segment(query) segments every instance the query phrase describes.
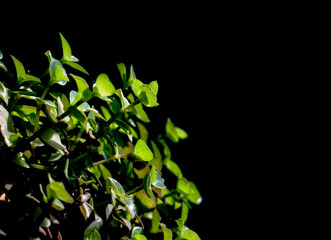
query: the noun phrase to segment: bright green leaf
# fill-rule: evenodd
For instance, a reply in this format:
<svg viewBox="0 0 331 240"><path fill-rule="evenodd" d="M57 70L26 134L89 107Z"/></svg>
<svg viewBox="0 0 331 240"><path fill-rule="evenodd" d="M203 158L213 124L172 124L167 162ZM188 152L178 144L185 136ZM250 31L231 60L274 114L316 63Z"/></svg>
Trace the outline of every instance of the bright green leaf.
<svg viewBox="0 0 331 240"><path fill-rule="evenodd" d="M166 227L166 225L162 223L160 223L161 228L163 232L163 240L170 240L174 239L172 238L173 236L172 231Z"/></svg>
<svg viewBox="0 0 331 240"><path fill-rule="evenodd" d="M91 98L92 94L90 90L88 85L84 79L78 76L71 74L70 74L74 79L76 82L78 90L78 94L84 102L89 100Z"/></svg>
<svg viewBox="0 0 331 240"><path fill-rule="evenodd" d="M169 158L166 158L164 161L164 165L166 166L168 170L172 172L173 174L179 178L181 178L183 176L180 168L176 163Z"/></svg>
<svg viewBox="0 0 331 240"><path fill-rule="evenodd" d="M102 96L107 97L113 95L115 91L115 87L114 86L111 82L106 74L100 74L97 78L97 79L94 85L93 86L93 93L94 93L98 96Z"/></svg>
<svg viewBox="0 0 331 240"><path fill-rule="evenodd" d="M134 155L140 159L144 161L151 161L153 158L154 157L152 152L147 145L143 140L139 139L136 144L134 150L133 155Z"/></svg>
<svg viewBox="0 0 331 240"><path fill-rule="evenodd" d="M189 182L191 188L191 192L189 196L187 198L189 201L193 203L198 205L199 204L202 202L202 198L196 186L193 182Z"/></svg>
<svg viewBox="0 0 331 240"><path fill-rule="evenodd" d="M159 226L161 218L159 213L158 212L156 208L155 208L152 213L152 223L151 230L149 230L153 233L157 233L159 229Z"/></svg>
<svg viewBox="0 0 331 240"><path fill-rule="evenodd" d="M183 219L184 223L187 221L188 216L189 208L185 202L183 202L182 205L181 215L181 219Z"/></svg>
<svg viewBox="0 0 331 240"><path fill-rule="evenodd" d="M82 66L75 62L71 61L70 62L68 61L66 62L65 63L65 64L70 66L75 69L80 71L88 75L89 75L85 68L82 67Z"/></svg>
<svg viewBox="0 0 331 240"><path fill-rule="evenodd" d="M126 68L124 64L125 63L120 63L118 64L117 65L118 69L120 73L122 81L123 81L125 87L127 78Z"/></svg>
<svg viewBox="0 0 331 240"><path fill-rule="evenodd" d="M180 237L184 239L191 240L201 240L197 233L189 229L186 229L181 235Z"/></svg>
<svg viewBox="0 0 331 240"><path fill-rule="evenodd" d="M138 95L140 102L144 104L145 106L150 107L154 107L159 105L157 102L157 98L155 93L153 91L149 85L144 84L138 88Z"/></svg>
<svg viewBox="0 0 331 240"><path fill-rule="evenodd" d="M158 88L159 90L158 82L156 81L152 81L149 85L152 90L156 96L158 93Z"/></svg>
<svg viewBox="0 0 331 240"><path fill-rule="evenodd" d="M63 58L68 61L70 61L71 60L72 52L69 44L66 39L65 39L61 33L60 34L61 39L63 54Z"/></svg>
<svg viewBox="0 0 331 240"><path fill-rule="evenodd" d="M143 84L144 85L141 81L137 79L133 79L132 82L132 87L131 85L132 90L136 96L137 97L139 97L139 91L138 93L139 86L140 88Z"/></svg>
<svg viewBox="0 0 331 240"><path fill-rule="evenodd" d="M135 235L133 238L133 240L149 240L143 235L137 234L139 235Z"/></svg>
<svg viewBox="0 0 331 240"><path fill-rule="evenodd" d="M28 74L26 74L26 72L22 63L13 56L11 56L14 62L17 74L17 79L18 85L26 81L29 81L40 82L40 79Z"/></svg>
<svg viewBox="0 0 331 240"><path fill-rule="evenodd" d="M178 179L176 187L178 191L185 195L189 195L191 192L191 186L189 182L189 181L182 177L183 178Z"/></svg>

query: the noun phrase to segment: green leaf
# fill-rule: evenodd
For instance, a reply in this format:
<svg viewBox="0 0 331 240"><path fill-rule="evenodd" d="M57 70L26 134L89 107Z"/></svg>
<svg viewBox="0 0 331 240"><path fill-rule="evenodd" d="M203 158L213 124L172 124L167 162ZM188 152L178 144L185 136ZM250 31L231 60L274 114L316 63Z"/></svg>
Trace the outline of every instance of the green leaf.
<svg viewBox="0 0 331 240"><path fill-rule="evenodd" d="M146 161L151 161L153 158L154 157L152 152L147 145L143 140L139 139L136 144L134 150L133 155L137 157L141 160Z"/></svg>
<svg viewBox="0 0 331 240"><path fill-rule="evenodd" d="M131 85L132 90L136 96L137 97L139 97L139 91L138 93L139 86L140 88L143 84L144 85L141 81L137 79L133 79L132 82L132 87Z"/></svg>
<svg viewBox="0 0 331 240"><path fill-rule="evenodd" d="M133 240L149 240L143 235L137 234L139 235L135 235L133 238Z"/></svg>
<svg viewBox="0 0 331 240"><path fill-rule="evenodd" d="M176 127L170 119L168 117L166 124L166 136L172 141L176 143L179 142L179 139L184 139L188 137L188 135L183 129Z"/></svg>
<svg viewBox="0 0 331 240"><path fill-rule="evenodd" d="M167 168L170 171L176 176L179 178L183 177L180 167L173 161L169 158L165 158L164 163L164 164Z"/></svg>
<svg viewBox="0 0 331 240"><path fill-rule="evenodd" d="M189 229L186 229L181 235L180 237L184 239L191 240L201 240L197 233Z"/></svg>
<svg viewBox="0 0 331 240"><path fill-rule="evenodd" d="M13 59L17 74L17 81L18 85L22 84L24 82L29 81L40 82L40 79L28 74L26 74L26 72L22 63L13 56L11 56L12 58Z"/></svg>
<svg viewBox="0 0 331 240"><path fill-rule="evenodd" d="M52 59L52 62L51 60L49 68L50 78L50 85L52 85L55 83L62 85L65 85L69 80L69 79L65 70L60 62L61 61L55 60L57 59Z"/></svg>
<svg viewBox="0 0 331 240"><path fill-rule="evenodd" d="M185 202L184 200L182 204L181 218L183 219L184 223L187 221L188 216L189 208Z"/></svg>
<svg viewBox="0 0 331 240"><path fill-rule="evenodd" d="M143 230L142 227L138 226L136 226L132 229L131 238L132 238L136 235L142 235L143 234Z"/></svg>
<svg viewBox="0 0 331 240"><path fill-rule="evenodd" d="M67 152L66 146L65 146L62 144L60 136L54 129L50 128L41 134L40 137L49 145L55 148L55 149L62 150L66 152Z"/></svg>
<svg viewBox="0 0 331 240"><path fill-rule="evenodd" d="M7 146L9 147L13 146L18 138L18 136L16 133L13 123L12 119L10 116L8 111L1 105L0 106L0 131L4 139Z"/></svg>
<svg viewBox="0 0 331 240"><path fill-rule="evenodd" d="M95 235L95 230L97 230L97 231L103 226L103 222L102 218L98 217L85 229L84 234L84 240L91 240L94 238L90 238L94 235ZM97 237L96 239L98 239ZM101 239L100 237L99 239Z"/></svg>
<svg viewBox="0 0 331 240"><path fill-rule="evenodd" d="M149 85L144 84L138 88L138 97L141 103L148 107L154 107L159 105L157 102L157 98L155 93L153 91Z"/></svg>
<svg viewBox="0 0 331 240"><path fill-rule="evenodd" d="M179 192L185 195L189 195L191 192L191 186L189 182L189 181L182 177L183 178L178 179L177 183L176 188Z"/></svg>
<svg viewBox="0 0 331 240"><path fill-rule="evenodd" d="M51 199L51 195L53 198L57 198L62 201L68 203L73 203L74 201L74 200L66 190L64 184L61 182L52 182L47 185L48 200L49 199Z"/></svg>
<svg viewBox="0 0 331 240"><path fill-rule="evenodd" d="M134 106L133 107L136 117L142 121L147 123L150 122L150 121L146 113L143 109L143 105L140 103Z"/></svg>
<svg viewBox="0 0 331 240"><path fill-rule="evenodd" d="M88 75L90 74L86 71L86 69L82 67L82 66L75 62L70 61L72 62L67 61L66 63L65 61L65 64L70 66L75 69L80 71Z"/></svg>
<svg viewBox="0 0 331 240"><path fill-rule="evenodd" d="M78 95L80 96L81 100L85 102L89 100L92 96L92 94L90 90L88 85L84 79L78 76L71 74L70 74L74 79L76 82L78 90ZM76 102L76 99L75 100Z"/></svg>
<svg viewBox="0 0 331 240"><path fill-rule="evenodd" d="M115 192L115 193L118 197L125 194L125 192L121 184L116 180L110 177L108 178L110 181L111 185L113 188Z"/></svg>
<svg viewBox="0 0 331 240"><path fill-rule="evenodd" d="M156 208L155 208L152 213L152 223L151 230L149 230L153 233L157 233L159 229L159 226L161 218L159 213L158 212Z"/></svg>
<svg viewBox="0 0 331 240"><path fill-rule="evenodd" d="M172 231L166 227L166 225L162 223L160 223L160 226L163 232L163 240L170 240L174 239L172 238L173 236Z"/></svg>
<svg viewBox="0 0 331 240"><path fill-rule="evenodd" d="M146 174L143 180L143 187L148 197L151 198L153 197L153 194L151 188L151 179L150 174Z"/></svg>
<svg viewBox="0 0 331 240"><path fill-rule="evenodd" d="M96 96L100 96L107 97L113 95L115 91L115 87L114 86L111 82L106 74L100 74L97 78L97 79L94 85L93 86L93 92Z"/></svg>
<svg viewBox="0 0 331 240"><path fill-rule="evenodd" d="M190 181L189 183L191 188L191 192L189 196L187 198L189 201L193 203L198 205L199 204L202 202L202 198L196 186L193 182Z"/></svg>
<svg viewBox="0 0 331 240"><path fill-rule="evenodd" d="M159 87L158 84L158 82L156 81L152 81L149 85L152 90L155 94L156 96L158 92Z"/></svg>
<svg viewBox="0 0 331 240"><path fill-rule="evenodd" d="M124 88L125 88L127 83L126 84L127 78L126 68L124 64L125 63L121 63L117 64L117 66L121 76L121 78L124 84Z"/></svg>
<svg viewBox="0 0 331 240"><path fill-rule="evenodd" d="M8 92L6 88L3 83L0 82L0 98L4 101L7 106L8 104L8 100L9 100L8 96Z"/></svg>
<svg viewBox="0 0 331 240"><path fill-rule="evenodd" d="M63 54L63 59L68 60L66 61L71 61L72 52L69 44L66 39L65 39L61 33L60 34L61 39Z"/></svg>

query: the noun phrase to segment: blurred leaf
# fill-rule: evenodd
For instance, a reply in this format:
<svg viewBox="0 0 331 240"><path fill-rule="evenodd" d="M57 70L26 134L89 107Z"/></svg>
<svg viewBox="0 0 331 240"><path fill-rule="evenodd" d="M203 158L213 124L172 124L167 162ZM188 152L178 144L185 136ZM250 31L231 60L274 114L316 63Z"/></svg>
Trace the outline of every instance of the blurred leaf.
<svg viewBox="0 0 331 240"><path fill-rule="evenodd" d="M185 195L189 195L191 192L191 187L190 183L186 179L182 177L183 178L178 179L176 188L177 188L178 191Z"/></svg>
<svg viewBox="0 0 331 240"><path fill-rule="evenodd" d="M125 89L126 87L127 82L126 84L127 78L126 68L124 64L125 63L121 63L117 64L118 69L120 73L122 81L123 81L124 87Z"/></svg>
<svg viewBox="0 0 331 240"><path fill-rule="evenodd" d="M8 96L8 92L6 88L3 83L0 82L0 98L4 101L7 106L8 104L8 100L9 100Z"/></svg>
<svg viewBox="0 0 331 240"><path fill-rule="evenodd" d="M95 239L91 237L95 237L95 230L97 231L102 227L103 223L103 222L102 218L98 217L85 229L84 234L84 240L90 240ZM97 237L96 239L98 239ZM100 237L99 239L101 239Z"/></svg>
<svg viewBox="0 0 331 240"><path fill-rule="evenodd" d="M152 152L144 141L140 139L138 139L137 144L136 142L134 150L133 155L137 157L141 160L146 161L151 161L153 158L153 154Z"/></svg>
<svg viewBox="0 0 331 240"><path fill-rule="evenodd" d="M183 219L184 223L187 221L188 216L189 208L185 202L182 203L181 218Z"/></svg>
<svg viewBox="0 0 331 240"><path fill-rule="evenodd" d="M180 237L184 239L191 240L200 240L200 238L197 233L196 233L193 231L189 229L186 229L181 235Z"/></svg>
<svg viewBox="0 0 331 240"><path fill-rule="evenodd" d="M3 137L7 146L9 147L13 146L18 138L18 136L13 125L13 122L7 110L1 105L0 106L0 130Z"/></svg>
<svg viewBox="0 0 331 240"><path fill-rule="evenodd" d="M142 227L138 226L136 226L132 229L131 238L132 238L136 235L143 235L143 231Z"/></svg>
<svg viewBox="0 0 331 240"><path fill-rule="evenodd" d="M189 182L191 188L191 192L189 196L186 198L193 203L198 205L199 204L202 202L202 198L196 186L193 182Z"/></svg>
<svg viewBox="0 0 331 240"><path fill-rule="evenodd" d="M158 88L159 90L158 82L156 81L152 81L149 85L152 90L156 96L158 93Z"/></svg>
<svg viewBox="0 0 331 240"><path fill-rule="evenodd" d="M166 158L164 161L164 165L166 166L168 170L172 172L173 174L179 178L183 177L181 170L179 167L174 161L170 160L170 158Z"/></svg>
<svg viewBox="0 0 331 240"><path fill-rule="evenodd" d="M133 240L149 240L143 235L138 235L140 234L136 235L133 237Z"/></svg>
<svg viewBox="0 0 331 240"><path fill-rule="evenodd" d="M113 188L117 196L124 195L125 193L125 192L121 184L116 180L110 177L108 178L110 181L111 185Z"/></svg>
<svg viewBox="0 0 331 240"><path fill-rule="evenodd" d="M159 226L161 218L159 213L158 212L156 208L155 208L152 213L152 223L151 230L149 230L153 233L157 233L159 229Z"/></svg>
<svg viewBox="0 0 331 240"><path fill-rule="evenodd" d="M166 125L166 136L172 141L176 143L179 142L179 139L184 139L188 137L188 135L184 130L180 128L175 126L168 117Z"/></svg>
<svg viewBox="0 0 331 240"><path fill-rule="evenodd" d="M160 223L161 228L163 232L163 240L170 240L174 239L172 238L173 236L172 231L166 227L166 225L162 223Z"/></svg>

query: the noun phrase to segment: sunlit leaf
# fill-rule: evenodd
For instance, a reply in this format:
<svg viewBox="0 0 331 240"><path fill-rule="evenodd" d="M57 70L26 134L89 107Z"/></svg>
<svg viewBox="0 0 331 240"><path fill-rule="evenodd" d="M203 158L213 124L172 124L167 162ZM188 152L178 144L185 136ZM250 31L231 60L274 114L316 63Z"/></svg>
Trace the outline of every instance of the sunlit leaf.
<svg viewBox="0 0 331 240"><path fill-rule="evenodd" d="M83 102L87 101L91 98L92 94L86 81L82 78L78 76L71 74L70 74L74 79L76 82L78 90L78 94L82 100Z"/></svg>
<svg viewBox="0 0 331 240"><path fill-rule="evenodd" d="M66 39L65 39L61 33L60 34L61 39L63 54L63 58L68 61L70 61L71 60L72 52L69 44Z"/></svg>
<svg viewBox="0 0 331 240"><path fill-rule="evenodd" d="M52 59L52 62L51 60L49 68L51 85L55 83L62 85L65 85L69 80L69 79L65 70L60 62L61 61L55 60L57 59Z"/></svg>
<svg viewBox="0 0 331 240"><path fill-rule="evenodd" d="M163 240L170 240L174 239L172 238L173 236L172 231L166 227L166 225L162 223L160 223L160 226L163 232Z"/></svg>
<svg viewBox="0 0 331 240"><path fill-rule="evenodd" d="M95 96L102 96L107 97L113 95L115 91L115 87L114 86L111 82L106 74L100 74L97 78L97 79L94 85L93 86L93 93L97 95Z"/></svg>
<svg viewBox="0 0 331 240"><path fill-rule="evenodd" d="M154 107L159 105L157 102L157 98L155 93L153 91L149 85L144 84L138 88L138 97L141 103L148 107Z"/></svg>
<svg viewBox="0 0 331 240"><path fill-rule="evenodd" d="M134 150L133 155L144 161L151 161L153 158L154 157L152 152L147 145L143 140L139 139L135 145L135 146Z"/></svg>
<svg viewBox="0 0 331 240"><path fill-rule="evenodd" d="M19 86L22 83L27 81L40 82L40 79L31 75L27 74L22 63L13 56L11 56L14 62L16 70L17 76L17 81Z"/></svg>
<svg viewBox="0 0 331 240"><path fill-rule="evenodd" d="M164 165L166 166L169 171L170 171L179 178L181 178L183 176L180 168L176 163L169 158L166 158L164 161Z"/></svg>

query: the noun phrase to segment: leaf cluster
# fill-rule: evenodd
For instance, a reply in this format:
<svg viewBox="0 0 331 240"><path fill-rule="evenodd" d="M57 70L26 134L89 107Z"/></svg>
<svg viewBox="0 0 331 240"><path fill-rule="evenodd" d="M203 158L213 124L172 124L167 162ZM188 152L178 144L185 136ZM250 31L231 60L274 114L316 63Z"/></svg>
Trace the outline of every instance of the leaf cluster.
<svg viewBox="0 0 331 240"><path fill-rule="evenodd" d="M122 82L117 84L122 85L118 89L104 72L94 80L89 79L88 73L78 62L65 38L60 34L63 52L61 60L55 59L50 51L45 52L49 66L38 78L25 69L22 62L11 56L16 72L15 82L8 77L0 80L0 239L63 239L69 239L71 232L75 231L76 239L160 239L169 240L174 238L191 240L200 239L197 234L185 225L192 204L200 204L202 198L195 184L185 178L179 165L172 159L169 142L176 143L187 137L187 133L168 119L163 133L155 139L149 139L147 125L150 121L147 112L148 108L158 106L157 97L159 87L157 81L145 83L137 78L132 65L129 69L122 62L117 65ZM176 178L176 186L170 188L164 178L163 171L167 171ZM10 72L5 63L0 61L1 71ZM0 60L4 57L0 51Z"/></svg>

